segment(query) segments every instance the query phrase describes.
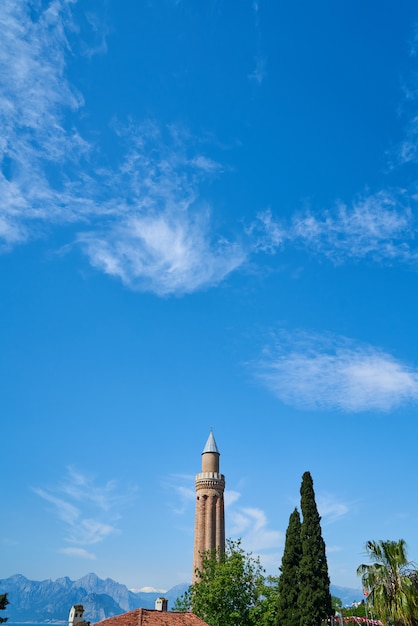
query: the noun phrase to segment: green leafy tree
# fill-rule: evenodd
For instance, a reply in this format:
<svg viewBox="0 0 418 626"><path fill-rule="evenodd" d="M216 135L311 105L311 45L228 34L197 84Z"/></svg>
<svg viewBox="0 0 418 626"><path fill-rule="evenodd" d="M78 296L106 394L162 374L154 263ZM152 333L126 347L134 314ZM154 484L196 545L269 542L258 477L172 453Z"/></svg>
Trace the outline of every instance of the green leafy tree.
<svg viewBox="0 0 418 626"><path fill-rule="evenodd" d="M195 614L211 626L254 626L258 624L268 626L268 611L270 606L269 599L271 589L266 589L265 573L258 558L244 552L239 541L227 540L225 552L213 550L203 554L201 568L198 572L197 581L189 587L188 591L175 602L174 610L179 611L193 610Z"/></svg>
<svg viewBox="0 0 418 626"><path fill-rule="evenodd" d="M179 612L186 612L191 611L192 588L191 584L188 589L180 596L176 599L173 606L173 610Z"/></svg>
<svg viewBox="0 0 418 626"><path fill-rule="evenodd" d="M330 591L330 582L325 551L325 545L322 535L319 516L316 504L312 478L310 472L305 472L302 477L301 492L301 507L303 519L301 526L301 537L302 553L299 570L299 577L300 591L299 596L300 626L319 626L321 622L333 614Z"/></svg>
<svg viewBox="0 0 418 626"><path fill-rule="evenodd" d="M300 622L300 611L298 600L300 590L299 577L299 570L302 553L301 534L301 524L299 511L296 508L290 515L288 527L286 533L285 545L280 569L281 573L278 585L278 596L277 615L276 622L278 626L299 626Z"/></svg>
<svg viewBox="0 0 418 626"><path fill-rule="evenodd" d="M257 602L251 611L251 623L260 626L276 626L277 622L278 587L279 577L277 576L268 576L263 587Z"/></svg>
<svg viewBox="0 0 418 626"><path fill-rule="evenodd" d="M340 611L343 617L357 617L364 618L368 617L372 618L371 612L368 610L368 606L363 599L358 606L354 607L354 606L343 608Z"/></svg>
<svg viewBox="0 0 418 626"><path fill-rule="evenodd" d="M383 540L377 541L368 541L366 545L366 551L371 561L371 564L363 564L358 567L357 572L362 578L363 587L369 593L368 602L372 607L374 612L385 625L391 623L395 626L409 626L416 623L418 616L418 588L416 578L416 569L407 557L407 549L405 541L402 539L398 541Z"/></svg>
<svg viewBox="0 0 418 626"><path fill-rule="evenodd" d="M7 597L7 594L0 594L0 610L5 610L6 607L9 603L9 601ZM6 618L0 617L0 623L2 623L6 622L8 618Z"/></svg>

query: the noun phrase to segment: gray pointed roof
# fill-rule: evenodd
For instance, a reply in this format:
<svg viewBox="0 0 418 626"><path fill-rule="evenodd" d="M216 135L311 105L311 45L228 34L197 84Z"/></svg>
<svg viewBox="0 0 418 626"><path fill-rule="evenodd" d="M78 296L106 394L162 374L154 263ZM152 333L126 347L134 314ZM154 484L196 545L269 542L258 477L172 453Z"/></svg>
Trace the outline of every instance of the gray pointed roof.
<svg viewBox="0 0 418 626"><path fill-rule="evenodd" d="M213 433L211 428L211 430L208 439L206 443L203 451L202 454L207 453L215 453L219 454L219 453L215 439Z"/></svg>

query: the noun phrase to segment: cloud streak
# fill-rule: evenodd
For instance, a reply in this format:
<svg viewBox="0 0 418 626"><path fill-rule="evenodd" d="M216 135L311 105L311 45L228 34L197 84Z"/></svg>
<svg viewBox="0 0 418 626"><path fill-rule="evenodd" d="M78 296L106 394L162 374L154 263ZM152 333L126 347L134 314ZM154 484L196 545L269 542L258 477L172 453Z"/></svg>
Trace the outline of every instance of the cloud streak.
<svg viewBox="0 0 418 626"><path fill-rule="evenodd" d="M115 126L117 134L127 143L126 157L118 170L107 173L107 186L117 194L104 200L108 219L105 228L86 231L78 236L78 241L89 258L92 265L110 275L118 277L129 288L164 295L190 293L219 283L247 259L241 244L212 233L210 207L199 200L199 184L208 176L216 175L220 166L203 155L186 156L185 132L174 126L162 129L152 121L138 125L132 123L129 127ZM187 135L189 149L193 140Z"/></svg>
<svg viewBox="0 0 418 626"><path fill-rule="evenodd" d="M84 103L81 95L66 79L67 60L77 47L83 47L73 34L76 30L71 13L72 0L54 0L44 9L29 8L29 3L5 0L0 9L0 61L3 69L0 75L0 118L2 125L0 144L0 238L4 250L44 234L55 225L75 225L80 231L76 239L94 267L119 279L130 288L154 292L159 295L187 293L217 284L244 262L246 255L240 245L212 232L210 221L211 209L199 200L199 186L204 179L217 175L223 170L222 166L193 146L193 139L174 125L163 130L155 123L113 123L114 138L125 151L121 161L110 166L104 164L100 149L82 137L77 128L77 115ZM91 16L87 21L97 30ZM103 40L99 51L105 51Z"/></svg>
<svg viewBox="0 0 418 626"><path fill-rule="evenodd" d="M210 245L208 231L208 220L202 215L192 216L175 212L141 216L132 216L108 230L85 233L77 238L89 258L92 265L109 275L118 277L127 286L132 289L152 292L162 295L190 293L202 288L217 284L243 263L245 256L238 247L221 240Z"/></svg>
<svg viewBox="0 0 418 626"><path fill-rule="evenodd" d="M418 247L415 240L417 231L415 220L410 205L416 203L406 193L382 191L376 194L365 196L355 201L349 206L340 202L333 211L325 211L315 214L311 212L296 214L288 221L275 219L270 209L260 213L256 221L246 230L253 239L254 251L275 254L278 250L290 245L314 254L326 257L337 265L352 260L364 259L379 263L390 264L397 262L418 265Z"/></svg>
<svg viewBox="0 0 418 626"><path fill-rule="evenodd" d="M134 496L134 491L121 492L114 481L110 481L102 486L96 484L94 479L69 466L65 479L55 486L46 488L34 488L33 491L45 501L50 504L53 514L62 522L65 533L64 541L74 545L59 550L63 553L89 559L96 558L83 547L100 543L109 536L119 532L117 524L120 517L120 508L128 504Z"/></svg>
<svg viewBox="0 0 418 626"><path fill-rule="evenodd" d="M84 105L83 95L67 79L67 67L73 56L87 57L106 50L106 26L89 14L83 27L90 25L91 47L79 38L72 13L75 0L54 0L46 6L4 0L0 7L0 120L2 127L0 142L0 249L8 250L33 238L47 235L57 226L68 227L68 244L61 249L68 252L75 246L80 247L93 267L119 280L130 289L151 292L159 296L182 295L218 285L258 253L274 254L290 245L338 263L362 259L385 264L402 263L417 265L416 226L412 210L416 202L414 194L404 191L384 191L359 198L348 205L340 203L331 211L297 213L287 221L279 219L269 210L261 213L246 232L232 238L213 228L212 208L202 197L203 186L214 177L222 175L226 168L201 150L201 143L183 128L173 125L162 126L153 121L113 120L111 125L116 157L101 153L100 137L104 129L95 129L95 143L86 139L78 129ZM260 43L259 2L252 4L258 43L257 62L252 78L260 83L265 75ZM416 133L410 130L408 142L416 146ZM410 129L417 128L413 117ZM405 156L403 162L414 158Z"/></svg>
<svg viewBox="0 0 418 626"><path fill-rule="evenodd" d="M252 2L252 8L254 19L254 23L256 38L256 52L254 60L255 66L251 73L247 77L259 85L261 85L266 77L266 58L262 52L262 32L260 20L260 8L258 0Z"/></svg>
<svg viewBox="0 0 418 626"><path fill-rule="evenodd" d="M228 514L231 520L232 525L230 530L233 537L241 537L246 548L259 554L271 549L276 549L283 545L283 533L269 529L266 515L261 509L253 507L246 507L236 510L228 510Z"/></svg>
<svg viewBox="0 0 418 626"><path fill-rule="evenodd" d="M371 195L354 202L350 208L340 203L334 214L324 213L316 217L312 215L294 218L290 234L292 239L316 253L323 254L337 263L349 258L358 259L368 257L376 261L390 262L397 260L416 263L418 259L418 251L414 246L415 225L409 206L403 206L403 196L395 196L386 192L382 192L375 195Z"/></svg>
<svg viewBox="0 0 418 626"><path fill-rule="evenodd" d="M262 564L268 570L272 568L275 570L280 559L280 550L284 547L285 533L277 530L271 529L266 514L262 509L255 507L242 507L236 506L237 494L235 494L234 503L228 507L228 522L227 533L233 540L242 540L242 546L245 550L250 552L259 557Z"/></svg>
<svg viewBox="0 0 418 626"><path fill-rule="evenodd" d="M96 560L96 556L92 553L82 548L76 548L72 547L74 548L64 548L59 550L60 553L63 554L73 557L79 558L87 560Z"/></svg>
<svg viewBox="0 0 418 626"><path fill-rule="evenodd" d="M349 509L348 505L340 501L330 494L320 494L317 498L317 504L319 513L322 519L323 524L332 524L348 514Z"/></svg>
<svg viewBox="0 0 418 626"><path fill-rule="evenodd" d="M310 336L305 333L292 337L280 336L273 345L265 348L263 356L256 365L256 375L280 400L287 404L306 409L336 409L346 412L375 411L388 411L405 403L418 401L418 371L401 362L388 353L371 346L357 345L347 339L335 337Z"/></svg>
<svg viewBox="0 0 418 626"><path fill-rule="evenodd" d="M28 3L5 0L0 7L0 62L2 70L0 74L0 116L2 131L0 146L0 234L5 247L22 242L42 230L40 224L55 223L74 219L70 205L66 179L60 168L65 161L69 170L88 150L88 145L74 128L65 129L65 118L67 113L77 111L83 104L82 96L66 80L64 74L69 45L65 32L64 23L70 29L72 25L69 9L70 2L55 0L45 10L31 14ZM55 188L48 177L56 179Z"/></svg>
<svg viewBox="0 0 418 626"><path fill-rule="evenodd" d="M194 475L173 474L163 481L163 486L170 495L170 507L173 512L177 515L182 515L186 513L194 502L196 497L194 487ZM172 493L176 496L174 500L171 499Z"/></svg>

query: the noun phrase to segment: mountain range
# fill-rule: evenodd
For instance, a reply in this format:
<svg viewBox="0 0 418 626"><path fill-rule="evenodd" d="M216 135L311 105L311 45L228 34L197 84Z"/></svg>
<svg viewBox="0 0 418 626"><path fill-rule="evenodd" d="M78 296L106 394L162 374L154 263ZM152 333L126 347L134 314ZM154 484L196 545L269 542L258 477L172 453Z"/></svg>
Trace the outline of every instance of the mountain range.
<svg viewBox="0 0 418 626"><path fill-rule="evenodd" d="M126 586L109 578L102 580L96 574L90 573L74 582L67 577L63 577L56 580L32 581L19 574L0 580L0 593L8 593L9 604L3 617L8 617L8 623L44 623L67 622L70 609L73 604L82 604L85 610L84 619L92 623L138 608L152 609L155 605L155 600L162 595L167 598L169 610L173 608L175 600L187 590L189 583L180 584L163 593L159 592L141 592L129 590ZM331 585L331 594L342 599L343 605L349 605L362 599L361 590Z"/></svg>
<svg viewBox="0 0 418 626"><path fill-rule="evenodd" d="M188 583L177 585L163 594L159 592L139 592L129 590L126 586L108 578L104 580L99 578L96 574L90 573L75 581L67 577L63 577L56 580L31 581L19 573L6 579L0 579L0 593L7 593L9 602L4 616L8 618L8 622L50 623L57 622L67 622L70 609L73 604L82 604L85 610L84 618L91 623L138 608L154 608L156 599L162 595L169 600L169 609L173 606L175 599L181 595L188 587Z"/></svg>

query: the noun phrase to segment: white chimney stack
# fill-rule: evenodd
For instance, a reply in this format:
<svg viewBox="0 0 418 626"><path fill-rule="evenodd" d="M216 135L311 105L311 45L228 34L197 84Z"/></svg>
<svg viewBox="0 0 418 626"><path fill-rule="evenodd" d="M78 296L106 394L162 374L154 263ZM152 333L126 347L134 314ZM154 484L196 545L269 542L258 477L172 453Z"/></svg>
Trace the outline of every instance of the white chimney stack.
<svg viewBox="0 0 418 626"><path fill-rule="evenodd" d="M155 604L155 610L160 611L167 612L168 605L168 601L166 598L160 597L156 599Z"/></svg>
<svg viewBox="0 0 418 626"><path fill-rule="evenodd" d="M83 620L84 609L82 605L73 605L70 610L68 624L68 626L89 626L90 623Z"/></svg>

